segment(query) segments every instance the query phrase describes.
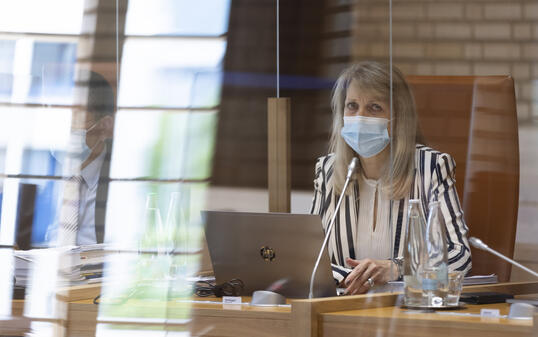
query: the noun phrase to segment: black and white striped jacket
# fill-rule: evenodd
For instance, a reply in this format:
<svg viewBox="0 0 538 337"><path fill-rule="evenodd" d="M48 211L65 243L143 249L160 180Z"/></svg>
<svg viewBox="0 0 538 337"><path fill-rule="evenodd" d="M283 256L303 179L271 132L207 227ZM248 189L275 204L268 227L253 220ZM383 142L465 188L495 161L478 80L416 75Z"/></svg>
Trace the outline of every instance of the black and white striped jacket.
<svg viewBox="0 0 538 337"><path fill-rule="evenodd" d="M467 238L468 229L463 218L463 213L455 186L455 163L450 155L436 151L423 145L417 145L415 155L415 181L407 198L392 201L393 248L393 257L403 256L404 237L407 224L407 209L409 199L420 199L426 219L429 211L427 207L435 194L441 203L441 209L446 221L449 266L449 270L456 270L468 273L471 268L471 256L469 244ZM343 199L328 245L328 249L332 264L334 277L340 283L351 270L345 263L346 258L356 259L353 237L356 231L359 212L359 191L358 184L355 180L350 186L350 193ZM324 231L326 229L334 212L340 191L334 191L331 182L334 160L334 154L318 158L316 165L314 182L315 190L312 206L310 213L321 215Z"/></svg>

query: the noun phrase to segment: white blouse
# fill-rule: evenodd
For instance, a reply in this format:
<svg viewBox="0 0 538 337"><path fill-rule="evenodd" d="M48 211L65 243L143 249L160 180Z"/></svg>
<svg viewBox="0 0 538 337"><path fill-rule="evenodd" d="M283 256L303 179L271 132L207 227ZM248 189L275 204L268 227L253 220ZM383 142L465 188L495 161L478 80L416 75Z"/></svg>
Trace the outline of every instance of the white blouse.
<svg viewBox="0 0 538 337"><path fill-rule="evenodd" d="M382 184L377 180L368 179L362 175L359 179L359 207L360 211L358 217L358 228L355 239L354 245L356 248L357 259L369 258L376 259L387 259L391 258L391 236L389 222L390 201L382 191ZM374 216L376 220L374 229ZM375 204L377 198L377 208Z"/></svg>
<svg viewBox="0 0 538 337"><path fill-rule="evenodd" d="M319 158L316 163L314 184L315 192L310 213L320 215L325 231L336 210L339 212L328 243L328 251L332 263L333 275L338 282L342 281L352 269L346 262L346 258L359 259L366 258L383 259L403 256L405 233L407 222L407 208L409 199L420 199L424 214L428 216L427 206L434 196L440 201L447 228L448 261L450 270L457 270L466 273L470 271L472 264L469 244L467 238L468 229L463 218L463 213L455 186L455 163L450 155L436 151L423 145L417 144L415 154L415 178L408 195L401 199L392 201L392 226L388 226L391 208L389 202L383 192L378 191L383 188L375 182L360 178L352 182L339 210L334 209L341 191L336 191L332 181L335 156L331 154ZM378 196L376 211L376 227L373 231L375 195ZM393 250L389 249L393 242Z"/></svg>

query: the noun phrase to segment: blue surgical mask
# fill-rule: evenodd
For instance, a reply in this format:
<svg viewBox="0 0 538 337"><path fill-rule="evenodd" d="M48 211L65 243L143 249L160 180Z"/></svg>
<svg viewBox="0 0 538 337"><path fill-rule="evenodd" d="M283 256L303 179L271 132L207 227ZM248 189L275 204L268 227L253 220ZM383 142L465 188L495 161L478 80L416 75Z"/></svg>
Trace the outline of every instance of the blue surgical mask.
<svg viewBox="0 0 538 337"><path fill-rule="evenodd" d="M91 150L86 143L86 135L88 130L82 129L73 129L70 134L70 140L67 154L73 159L75 159L81 163L85 161L89 156L91 154Z"/></svg>
<svg viewBox="0 0 538 337"><path fill-rule="evenodd" d="M87 129L73 129L70 131L69 142L65 150L51 150L52 155L62 166L69 165L69 167L63 167L69 171L73 170L80 166L82 163L88 159L90 155L92 150L86 143L86 136L87 132L94 128L97 125L95 124L86 130Z"/></svg>
<svg viewBox="0 0 538 337"><path fill-rule="evenodd" d="M341 131L341 135L346 142L356 153L365 158L373 157L379 153L389 144L390 140L387 129L388 119L383 118L356 116L344 116L344 125Z"/></svg>

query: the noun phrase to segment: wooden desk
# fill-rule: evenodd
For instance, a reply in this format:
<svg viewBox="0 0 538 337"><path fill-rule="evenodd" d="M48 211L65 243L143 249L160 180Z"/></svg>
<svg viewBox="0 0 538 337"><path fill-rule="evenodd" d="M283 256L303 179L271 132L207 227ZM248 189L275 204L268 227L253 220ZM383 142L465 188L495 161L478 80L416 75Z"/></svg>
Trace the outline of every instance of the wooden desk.
<svg viewBox="0 0 538 337"><path fill-rule="evenodd" d="M291 337L292 324L291 319L291 307L255 307L247 305L217 305L213 304L209 305L193 304L192 311L191 334L194 336L260 336L267 337L271 336L280 337Z"/></svg>
<svg viewBox="0 0 538 337"><path fill-rule="evenodd" d="M256 307L248 305L223 305L221 299L213 298L201 299L195 297L193 301L171 301L167 303L156 301L132 300L118 305L136 310L139 316L135 318L106 316L99 312L99 306L93 303L93 299L72 301L68 303L66 319L53 320L44 318L32 317L32 321L51 323L64 330L66 336L78 336L82 337L95 336L97 327L107 325L120 325L125 329L152 328L156 330L181 331L190 330L193 336L266 336L290 337L291 328L291 306L275 307ZM24 300L13 300L13 317L22 316ZM243 301L248 302L251 298L245 297ZM0 329L0 335L8 331ZM188 315L192 319L182 319ZM23 336L14 332L13 336ZM161 315L165 311L165 316Z"/></svg>
<svg viewBox="0 0 538 337"><path fill-rule="evenodd" d="M320 321L320 335L324 337L349 336L412 336L416 337L429 336L449 336L468 337L486 336L490 337L503 336L532 336L533 320L519 320L503 318L484 318L472 316L449 315L467 313L480 314L480 309L484 308L499 309L501 315L507 315L509 311L509 304L503 303L501 304L477 305L468 305L466 309L448 312L444 311L428 313L422 313L393 306L368 309L351 310L332 313L321 314Z"/></svg>
<svg viewBox="0 0 538 337"><path fill-rule="evenodd" d="M192 335L199 336L290 336L291 326L290 319L291 307L254 307L247 305L223 305L220 299L208 299L205 304L198 297L192 302L169 302L166 306L167 318L155 319L147 318L129 319L97 316L98 306L88 301L79 301L71 303L68 326L68 332L77 336L94 336L96 325L102 325L109 324L137 328L141 326L151 326L157 330L178 330L183 331L190 330ZM154 309L151 304L146 301L129 301L123 305L138 307L143 307L149 312ZM186 320L179 318L183 310L189 310L192 319ZM163 304L155 304L156 310L163 310ZM250 301L246 297L244 301Z"/></svg>
<svg viewBox="0 0 538 337"><path fill-rule="evenodd" d="M533 321L519 321L503 319L493 320L484 320L477 317L448 316L434 313L408 313L395 305L400 294L396 293L324 298L309 300L290 300L291 307L254 307L247 305L224 305L220 302L216 303L201 302L210 299L198 298L193 301L173 301L131 300L124 303L124 309L143 309L140 316L130 315L137 318L113 317L103 315L103 305L99 306L92 303L92 299L72 301L67 303L67 313L65 319L50 320L32 317L32 321L48 322L56 325L65 332L65 336L94 336L97 326L115 325L130 329L151 328L158 330L170 330L191 331L192 336L249 337L259 336L266 337L376 336L436 336L453 335L458 337L471 336L538 336L538 315ZM466 287L464 291L498 291L516 294L538 293L538 281L506 284ZM498 304L483 306L470 306L462 312L479 312L482 307L498 307L503 315L508 313L508 304ZM13 317L22 316L23 300L13 300ZM243 302L251 300L244 297Z"/></svg>
<svg viewBox="0 0 538 337"><path fill-rule="evenodd" d="M300 300L292 301L292 337L324 337L329 335L336 336L327 327L335 327L340 319L349 323L361 320L362 324L369 322L376 322L368 328L373 330L365 330L364 335L360 324L355 324L347 327L346 333L342 333L338 336L391 336L387 331L380 328L386 325L390 326L395 325L402 330L402 336L420 336L415 334L415 330L431 325L431 330L426 330L428 334L443 336L442 330L438 331L434 327L450 327L449 331L460 331L460 326L469 330L467 335L478 332L482 325L461 324L466 318L454 316L448 319L437 314L429 314L429 319L417 315L405 314L405 318L397 315L393 324L392 320L395 313L401 314L401 309L397 308L399 293L386 293L382 294L349 296L340 298L325 298L309 300ZM517 295L538 293L538 282L518 282L464 287L463 292L479 292L494 291ZM505 336L509 336L505 330L513 329L522 333L526 336L538 335L538 316L535 314L535 323L528 326L497 324L493 331L503 332ZM382 315L372 317L372 312ZM438 321L436 316L440 316Z"/></svg>

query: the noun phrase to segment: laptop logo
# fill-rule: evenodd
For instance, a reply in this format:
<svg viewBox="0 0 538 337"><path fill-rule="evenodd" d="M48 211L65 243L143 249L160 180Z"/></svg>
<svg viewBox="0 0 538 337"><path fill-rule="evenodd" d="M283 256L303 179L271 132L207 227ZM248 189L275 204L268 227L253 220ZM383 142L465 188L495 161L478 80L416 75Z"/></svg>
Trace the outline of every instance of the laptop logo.
<svg viewBox="0 0 538 337"><path fill-rule="evenodd" d="M267 262L272 262L275 258L276 256L275 251L271 248L267 246L263 246L260 250L260 254L263 259Z"/></svg>

